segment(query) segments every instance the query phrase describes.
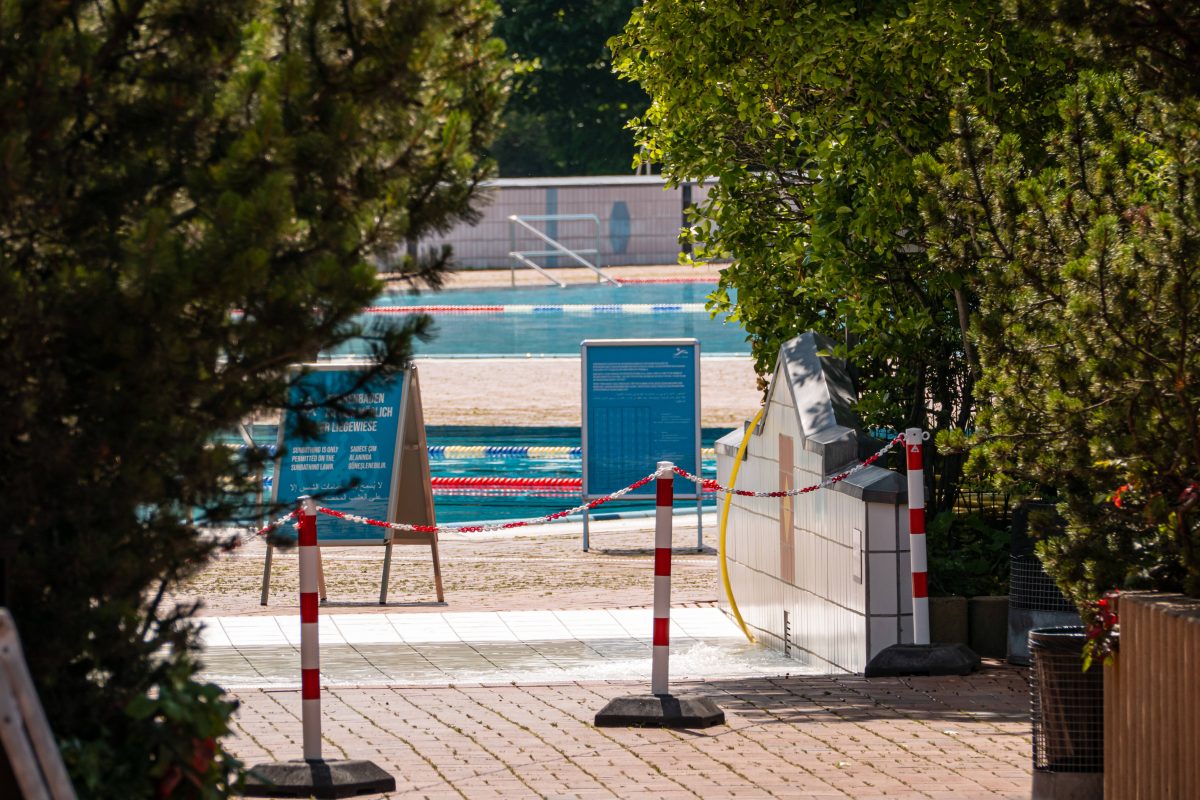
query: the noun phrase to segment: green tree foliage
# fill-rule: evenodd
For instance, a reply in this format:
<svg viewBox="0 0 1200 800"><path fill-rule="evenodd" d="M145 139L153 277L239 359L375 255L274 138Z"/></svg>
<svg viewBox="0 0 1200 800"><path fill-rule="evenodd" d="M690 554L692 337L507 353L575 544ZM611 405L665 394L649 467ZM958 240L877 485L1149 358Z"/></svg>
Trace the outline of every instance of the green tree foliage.
<svg viewBox="0 0 1200 800"><path fill-rule="evenodd" d="M1022 22L1054 31L1074 48L1087 53L1105 64L1121 64L1135 70L1142 84L1159 90L1173 97L1200 96L1200 13L1192 0L1018 0L1016 6Z"/></svg>
<svg viewBox="0 0 1200 800"><path fill-rule="evenodd" d="M901 428L913 424L941 429L969 425L975 406L975 366L966 337L966 320L978 302L957 273L943 269L926 254L913 158L944 143L951 134L948 111L954 98L965 96L1010 128L1041 130L1048 118L1047 98L1061 87L1062 52L1048 37L1020 27L1002 12L1001 3L948 0L869 3L710 0L706 2L649 2L635 11L623 35L613 41L617 72L642 84L654 101L635 129L648 155L672 181L716 179L689 235L697 258L733 257L712 303L717 310L730 310L749 335L760 375L769 372L782 341L813 328L844 344L838 350L851 360L859 395L859 409L868 424ZM960 463L953 457L937 467L932 507L945 510L953 501Z"/></svg>
<svg viewBox="0 0 1200 800"><path fill-rule="evenodd" d="M138 702L151 688L211 702L203 687L180 687L172 669L195 643L190 609L164 602L172 586L201 566L220 543L186 523L188 508L217 525L237 515L230 496L248 489L255 461L209 444L212 434L282 403L289 365L365 332L385 372L403 365L424 321L361 330L354 315L381 290L372 261L414 238L465 217L490 164L479 158L498 124L508 73L501 43L490 36L495 10L488 0L376 0L57 2L24 1L0 4L0 490L0 535L18 545L12 568L11 602L51 724L64 739L81 792L98 797L131 798L154 793L150 776L171 774L153 747L122 749L122 741L157 741L151 729L180 724L201 742L221 727L203 714L181 717ZM411 280L437 281L445 254L398 264ZM134 753L143 764L118 763Z"/></svg>
<svg viewBox="0 0 1200 800"><path fill-rule="evenodd" d="M633 137L626 124L646 109L649 100L639 86L619 80L612 72L607 40L619 32L639 0L501 0L502 14L495 31L505 42L519 72L504 117L504 128L493 149L502 176L625 175L631 171L635 152Z"/></svg>
<svg viewBox="0 0 1200 800"><path fill-rule="evenodd" d="M1040 555L1059 585L1085 610L1108 589L1130 587L1182 590L1200 597L1200 537L1194 508L1200 496L1200 395L1196 387L1200 350L1196 329L1200 300L1200 109L1194 99L1167 99L1148 90L1131 74L1086 75L1058 105L1060 121L1037 159L1028 157L1029 144L999 132L984 116L968 108L959 116L957 141L920 164L932 193L925 210L939 258L975 273L984 299L975 327L984 368L981 387L992 399L980 417L982 445L973 456L979 471L1028 483L1058 499L1067 530L1040 543ZM946 446L963 445L961 437L944 437Z"/></svg>

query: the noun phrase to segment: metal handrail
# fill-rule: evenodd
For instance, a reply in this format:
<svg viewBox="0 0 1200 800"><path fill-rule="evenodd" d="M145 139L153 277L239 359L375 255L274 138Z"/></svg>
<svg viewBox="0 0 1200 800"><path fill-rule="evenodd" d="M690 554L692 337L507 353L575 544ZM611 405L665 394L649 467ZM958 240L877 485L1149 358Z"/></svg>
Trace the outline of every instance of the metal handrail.
<svg viewBox="0 0 1200 800"><path fill-rule="evenodd" d="M548 271L531 260L525 257L525 254L513 251L509 253L510 257L526 266L535 270L552 282L556 284L561 288L565 288L567 284L552 276ZM515 269L511 267L513 285L515 286Z"/></svg>
<svg viewBox="0 0 1200 800"><path fill-rule="evenodd" d="M555 214L551 215L509 215L511 249L509 256L513 261L535 269L544 276L561 287L567 285L552 276L543 268L535 264L529 257L535 255L539 256L560 253L575 261L596 274L598 282L602 280L607 281L615 286L621 286L619 282L582 256L581 253L595 253L599 261L599 235L600 225L599 216L592 214ZM572 250L530 224L531 221L539 222L554 221L593 221L596 226L596 249ZM542 251L517 251L516 246L516 226L520 226L554 249L550 252ZM515 266L510 263L511 280L515 287Z"/></svg>

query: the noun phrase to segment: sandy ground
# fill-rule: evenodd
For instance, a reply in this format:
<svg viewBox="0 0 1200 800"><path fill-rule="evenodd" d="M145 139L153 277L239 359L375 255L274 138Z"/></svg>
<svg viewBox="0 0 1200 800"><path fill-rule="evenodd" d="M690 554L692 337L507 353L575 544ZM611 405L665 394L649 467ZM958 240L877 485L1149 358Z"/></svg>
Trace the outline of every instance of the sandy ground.
<svg viewBox="0 0 1200 800"><path fill-rule="evenodd" d="M427 425L455 425L578 426L580 422L581 396L581 369L579 358L429 359L416 359L424 416ZM701 424L706 427L736 427L755 414L761 402L762 394L756 387L756 377L751 358L719 358L701 359Z"/></svg>
<svg viewBox="0 0 1200 800"><path fill-rule="evenodd" d="M650 604L653 594L653 519L636 519L593 524L589 552L581 551L581 524L566 523L534 529L531 535L499 536L452 534L442 537L440 549L445 604L437 603L429 548L425 546L394 546L387 607L378 604L384 549L380 547L321 547L328 597L321 613L354 613L445 610L470 611L636 607ZM298 589L298 558L295 548L274 551L269 606L259 604L266 547L254 539L230 553L221 556L196 577L184 583L176 600L202 600L201 614L219 616L294 613ZM704 552L697 552L695 517L682 515L675 517L672 598L673 605L715 602L719 595L715 520L708 514Z"/></svg>

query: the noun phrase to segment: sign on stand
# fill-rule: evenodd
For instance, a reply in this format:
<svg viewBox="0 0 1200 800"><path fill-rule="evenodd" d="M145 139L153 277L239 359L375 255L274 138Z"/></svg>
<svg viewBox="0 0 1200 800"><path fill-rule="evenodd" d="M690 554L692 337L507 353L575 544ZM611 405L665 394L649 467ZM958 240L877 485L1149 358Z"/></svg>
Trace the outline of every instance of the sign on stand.
<svg viewBox="0 0 1200 800"><path fill-rule="evenodd" d="M316 428L317 438L304 438L299 429L298 411L288 410L280 427L278 443L280 455L271 489L274 506L292 507L300 497L310 496L329 509L378 520L421 525L435 525L428 459L416 366L387 379L377 378L359 386L368 364L348 360L307 364L289 388L289 404L293 409L339 396L352 415L339 415L327 408L316 407L302 413ZM443 601L436 533L399 532L322 515L318 527L319 546L381 545L385 547L380 603L386 603L392 544L430 545L438 600ZM261 602L266 606L273 548L268 544ZM326 599L323 571L320 575L320 599ZM291 529L284 527L276 535L286 535Z"/></svg>
<svg viewBox="0 0 1200 800"><path fill-rule="evenodd" d="M633 483L651 473L659 461L669 461L693 474L700 475L700 346L697 339L667 339L586 340L581 344L582 382L582 493L585 500L598 499ZM703 548L703 531L701 521L703 495L695 484L675 476L675 498L697 501L698 527L697 548ZM656 495L653 482L626 495L625 499L651 499ZM584 511L583 550L589 550L588 512Z"/></svg>

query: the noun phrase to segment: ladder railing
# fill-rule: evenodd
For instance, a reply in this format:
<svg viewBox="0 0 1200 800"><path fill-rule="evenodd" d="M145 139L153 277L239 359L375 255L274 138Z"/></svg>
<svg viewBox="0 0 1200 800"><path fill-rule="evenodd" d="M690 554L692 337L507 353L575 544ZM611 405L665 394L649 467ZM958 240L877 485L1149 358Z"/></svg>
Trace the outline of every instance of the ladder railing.
<svg viewBox="0 0 1200 800"><path fill-rule="evenodd" d="M600 248L600 221L598 216L593 214L554 214L550 215L510 215L510 270L512 283L515 287L515 264L533 268L553 283L563 287L567 286L533 261L532 258L563 255L595 273L597 277L597 282L606 281L616 286L621 286L618 281L603 271L600 267L584 258L584 254L594 256L599 262ZM595 225L595 247L570 249L531 224L531 222L556 222L560 221L592 221ZM548 245L551 250L517 250L516 239L518 226Z"/></svg>

